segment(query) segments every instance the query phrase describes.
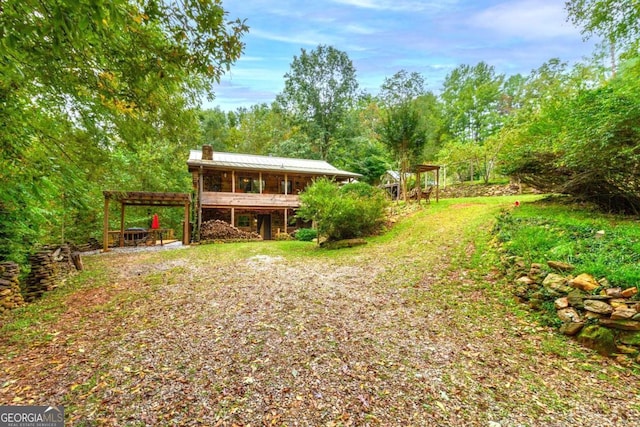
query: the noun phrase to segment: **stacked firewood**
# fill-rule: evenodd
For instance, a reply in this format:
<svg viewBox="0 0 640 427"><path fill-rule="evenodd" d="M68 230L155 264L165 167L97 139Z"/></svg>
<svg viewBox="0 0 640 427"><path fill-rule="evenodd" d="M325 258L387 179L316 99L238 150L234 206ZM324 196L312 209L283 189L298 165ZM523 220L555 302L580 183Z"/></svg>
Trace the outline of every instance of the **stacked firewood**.
<svg viewBox="0 0 640 427"><path fill-rule="evenodd" d="M263 238L260 235L254 232L245 232L221 220L212 220L201 223L200 236L202 240L259 240Z"/></svg>
<svg viewBox="0 0 640 427"><path fill-rule="evenodd" d="M4 312L20 306L24 304L24 300L21 293L18 276L19 276L19 265L13 262L2 262L0 265L0 315Z"/></svg>

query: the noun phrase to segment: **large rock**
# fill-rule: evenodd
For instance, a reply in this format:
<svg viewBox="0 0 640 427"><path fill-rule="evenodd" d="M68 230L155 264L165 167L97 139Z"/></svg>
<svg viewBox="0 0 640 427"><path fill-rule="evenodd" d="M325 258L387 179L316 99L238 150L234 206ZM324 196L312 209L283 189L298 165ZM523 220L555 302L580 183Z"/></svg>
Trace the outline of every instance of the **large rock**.
<svg viewBox="0 0 640 427"><path fill-rule="evenodd" d="M599 324L606 327L615 329L631 331L640 331L640 321L628 320L615 320L603 318L599 320Z"/></svg>
<svg viewBox="0 0 640 427"><path fill-rule="evenodd" d="M577 323L582 321L581 317L580 316L576 310L572 308L566 308L558 310L557 309L557 314L559 318L560 319L565 323Z"/></svg>
<svg viewBox="0 0 640 427"><path fill-rule="evenodd" d="M622 307L618 307L612 312L611 317L612 320L628 320L634 318L632 317L639 313L633 308Z"/></svg>
<svg viewBox="0 0 640 427"><path fill-rule="evenodd" d="M563 298L559 298L554 301L554 305L556 309L556 310L565 309L569 307L569 302L567 297L561 297Z"/></svg>
<svg viewBox="0 0 640 427"><path fill-rule="evenodd" d="M570 281L569 280L569 285L575 288L580 289L586 292L591 292L596 289L600 287L600 285L593 276L588 274L584 273L579 275Z"/></svg>
<svg viewBox="0 0 640 427"><path fill-rule="evenodd" d="M621 343L628 345L640 347L640 332L621 332L618 338Z"/></svg>
<svg viewBox="0 0 640 427"><path fill-rule="evenodd" d="M567 284L567 279L563 276L553 273L549 273L545 278L542 284L546 289L558 292L563 294L567 294L572 290Z"/></svg>
<svg viewBox="0 0 640 427"><path fill-rule="evenodd" d="M573 322L571 323L564 323L560 326L559 331L563 334L569 336L573 336L577 334L583 328L584 324L583 322Z"/></svg>
<svg viewBox="0 0 640 427"><path fill-rule="evenodd" d="M605 302L597 300L587 299L583 300L584 305L584 309L596 313L609 315L613 312L613 307Z"/></svg>
<svg viewBox="0 0 640 427"><path fill-rule="evenodd" d="M570 305L571 306L577 309L584 309L584 303L583 303L585 296L578 290L572 290L567 296L568 301Z"/></svg>
<svg viewBox="0 0 640 427"><path fill-rule="evenodd" d="M547 264L549 267L559 271L571 271L575 269L576 268L572 265L564 262L558 261L548 261Z"/></svg>
<svg viewBox="0 0 640 427"><path fill-rule="evenodd" d="M584 345L595 350L601 354L606 355L610 355L616 352L617 348L615 343L614 334L609 329L597 326L598 325L590 325L583 328L579 335L577 336L577 340Z"/></svg>

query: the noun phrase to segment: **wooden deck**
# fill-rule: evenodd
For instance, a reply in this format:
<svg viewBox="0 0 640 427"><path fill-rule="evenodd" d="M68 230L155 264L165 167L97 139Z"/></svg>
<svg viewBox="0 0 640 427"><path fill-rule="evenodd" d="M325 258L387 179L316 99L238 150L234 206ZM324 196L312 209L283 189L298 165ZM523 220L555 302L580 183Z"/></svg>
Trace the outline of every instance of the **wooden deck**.
<svg viewBox="0 0 640 427"><path fill-rule="evenodd" d="M202 195L202 206L207 208L218 207L224 207L228 208L235 207L277 208L289 208L294 209L300 207L299 197L296 195L274 194L239 193L217 192L204 192Z"/></svg>

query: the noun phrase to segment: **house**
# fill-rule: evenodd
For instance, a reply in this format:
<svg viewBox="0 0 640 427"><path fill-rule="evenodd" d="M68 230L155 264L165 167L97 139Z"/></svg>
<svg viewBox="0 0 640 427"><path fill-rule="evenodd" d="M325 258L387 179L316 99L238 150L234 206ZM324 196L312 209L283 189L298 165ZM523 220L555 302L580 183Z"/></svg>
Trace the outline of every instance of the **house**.
<svg viewBox="0 0 640 427"><path fill-rule="evenodd" d="M339 170L325 161L220 152L214 152L210 145L203 145L202 150L191 150L187 163L196 196L195 206L196 212L196 226L199 231L202 222L210 220L223 220L245 231L257 232L265 239L270 239L277 233L287 233L304 225L294 217L295 211L300 205L299 195L315 178L326 177L340 181L350 181L360 177L360 174Z"/></svg>

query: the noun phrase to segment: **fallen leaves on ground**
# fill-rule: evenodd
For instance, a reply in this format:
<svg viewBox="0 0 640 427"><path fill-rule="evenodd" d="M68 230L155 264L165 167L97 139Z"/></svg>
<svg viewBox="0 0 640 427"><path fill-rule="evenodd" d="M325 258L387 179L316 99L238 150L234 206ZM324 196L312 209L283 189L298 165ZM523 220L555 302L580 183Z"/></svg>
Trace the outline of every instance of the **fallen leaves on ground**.
<svg viewBox="0 0 640 427"><path fill-rule="evenodd" d="M273 254L273 244L252 244L252 253L238 260L197 255L207 247L177 251L170 260L146 253L87 257L86 266L108 266L110 280L98 288L89 287L67 296L65 313L47 326L51 338L23 347L3 336L0 381L0 404L65 404L68 425L349 426L506 426L627 425L640 418L639 377L631 371L556 336L554 332L532 322L529 317L512 313L493 270L481 272L468 269L468 260L477 252L473 239L478 236L477 217L489 218L490 208L477 203L436 214L421 211L407 220L414 223L395 237L336 255L301 256Z"/></svg>

